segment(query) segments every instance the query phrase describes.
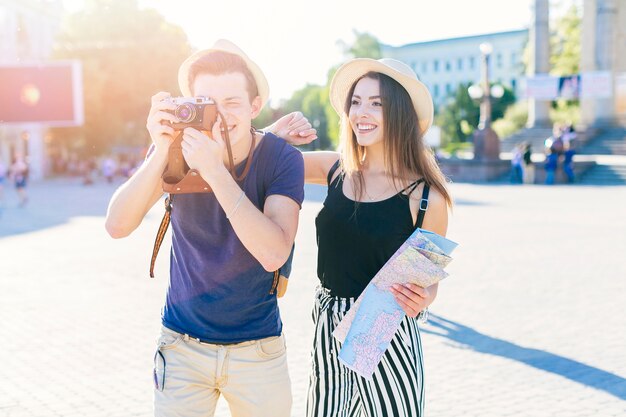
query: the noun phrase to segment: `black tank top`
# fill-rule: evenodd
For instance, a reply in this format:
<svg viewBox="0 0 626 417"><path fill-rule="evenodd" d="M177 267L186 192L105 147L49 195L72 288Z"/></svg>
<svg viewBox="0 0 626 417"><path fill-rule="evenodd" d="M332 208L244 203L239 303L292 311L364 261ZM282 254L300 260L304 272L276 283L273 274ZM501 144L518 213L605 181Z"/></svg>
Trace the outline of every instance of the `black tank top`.
<svg viewBox="0 0 626 417"><path fill-rule="evenodd" d="M315 219L318 249L318 277L323 287L328 288L333 296L344 297L358 297L379 270L422 222L426 206L421 202L417 225L413 224L408 195L424 180L418 180L390 198L377 202L360 202L355 213L355 202L343 194L343 176L341 172L328 187L328 193L323 206ZM339 164L335 164L328 175L329 182ZM425 185L423 199L427 199L429 186Z"/></svg>

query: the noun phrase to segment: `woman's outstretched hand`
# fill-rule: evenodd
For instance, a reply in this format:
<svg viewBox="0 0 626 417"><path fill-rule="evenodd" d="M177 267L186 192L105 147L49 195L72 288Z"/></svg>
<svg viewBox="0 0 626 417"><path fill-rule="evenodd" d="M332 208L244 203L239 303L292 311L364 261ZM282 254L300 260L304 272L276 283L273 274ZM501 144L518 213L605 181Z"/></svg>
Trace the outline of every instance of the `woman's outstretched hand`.
<svg viewBox="0 0 626 417"><path fill-rule="evenodd" d="M282 117L272 124L264 129L262 130L270 132L283 139L290 144L295 146L307 144L318 138L316 129L314 129L306 117L300 112L292 112Z"/></svg>

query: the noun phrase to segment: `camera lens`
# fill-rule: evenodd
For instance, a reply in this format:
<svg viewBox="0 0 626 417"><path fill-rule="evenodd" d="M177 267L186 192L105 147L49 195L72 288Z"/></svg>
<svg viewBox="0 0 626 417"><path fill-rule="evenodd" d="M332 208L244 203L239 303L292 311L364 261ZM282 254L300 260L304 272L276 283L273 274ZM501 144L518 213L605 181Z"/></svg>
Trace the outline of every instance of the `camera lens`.
<svg viewBox="0 0 626 417"><path fill-rule="evenodd" d="M185 103L180 105L175 109L174 114L179 120L179 121L183 123L187 123L195 119L196 114L195 107L191 104Z"/></svg>

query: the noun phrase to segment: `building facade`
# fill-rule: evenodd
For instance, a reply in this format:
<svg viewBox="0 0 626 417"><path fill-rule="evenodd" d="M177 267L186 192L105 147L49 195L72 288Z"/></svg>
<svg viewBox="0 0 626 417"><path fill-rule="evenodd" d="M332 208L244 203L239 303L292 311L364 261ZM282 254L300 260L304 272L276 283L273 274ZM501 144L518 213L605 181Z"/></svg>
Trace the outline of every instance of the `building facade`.
<svg viewBox="0 0 626 417"><path fill-rule="evenodd" d="M528 41L528 29L517 30L421 42L398 46L381 45L383 57L394 58L400 60L411 66L421 80L429 89L437 108L445 103L448 97L454 93L461 83L479 83L481 75L481 53L478 45L489 42L493 47L493 51L490 57L490 80L516 90L519 84L519 80L524 76L523 53Z"/></svg>
<svg viewBox="0 0 626 417"><path fill-rule="evenodd" d="M62 0L0 0L0 65L7 66L26 64L41 63L47 61L50 57L53 47L55 35L59 31L63 16ZM37 124L8 124L0 122L0 156L6 165L10 163L14 154L19 153L28 157L31 178L38 179L44 175L46 169L45 140L45 127Z"/></svg>

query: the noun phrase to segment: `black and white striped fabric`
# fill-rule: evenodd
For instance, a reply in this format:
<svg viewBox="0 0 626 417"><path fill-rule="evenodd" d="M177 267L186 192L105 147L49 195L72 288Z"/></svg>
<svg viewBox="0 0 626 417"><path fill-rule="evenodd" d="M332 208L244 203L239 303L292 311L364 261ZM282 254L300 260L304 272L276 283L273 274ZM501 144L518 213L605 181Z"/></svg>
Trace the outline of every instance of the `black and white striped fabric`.
<svg viewBox="0 0 626 417"><path fill-rule="evenodd" d="M340 363L337 358L341 345L331 334L355 300L351 298L332 297L327 289L319 287L316 293L316 299L313 311L313 320L315 324L315 333L312 354L312 365L307 402L307 417L422 417L424 408L424 394L422 349L417 320L406 316L389 346L371 381L364 379Z"/></svg>

